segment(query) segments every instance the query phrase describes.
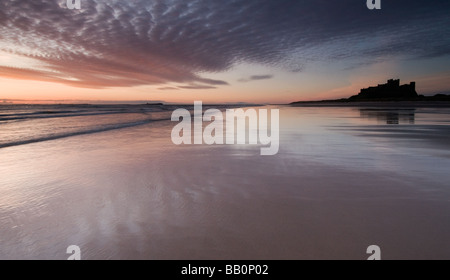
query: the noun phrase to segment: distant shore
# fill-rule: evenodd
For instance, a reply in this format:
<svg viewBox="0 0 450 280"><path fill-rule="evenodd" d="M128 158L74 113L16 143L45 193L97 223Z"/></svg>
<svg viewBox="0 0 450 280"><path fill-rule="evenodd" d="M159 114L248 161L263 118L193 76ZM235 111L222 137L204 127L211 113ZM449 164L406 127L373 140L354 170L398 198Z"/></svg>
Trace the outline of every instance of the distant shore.
<svg viewBox="0 0 450 280"><path fill-rule="evenodd" d="M364 95L364 88L359 95L356 95L349 98L345 98L334 100L308 101L300 101L291 103L288 105L297 106L330 106L337 107L335 106L356 107L362 106L379 107L450 107L450 95L440 94L432 96L417 95L415 91L411 96L403 97L390 93L390 91L394 91L396 89L372 88L368 88L374 91L380 91L371 95L373 96ZM380 88L387 85L379 85Z"/></svg>
<svg viewBox="0 0 450 280"><path fill-rule="evenodd" d="M401 86L400 79L390 79L384 84L361 89L359 94L346 98L334 100L310 101L304 101L294 102L289 105L298 106L355 106L398 107L450 107L450 95L442 94L437 94L433 96L429 96L419 95L416 90L416 82L412 82Z"/></svg>
<svg viewBox="0 0 450 280"><path fill-rule="evenodd" d="M446 108L450 107L450 101L387 101L340 101L327 100L323 101L309 101L289 103L290 106L299 107L427 107Z"/></svg>

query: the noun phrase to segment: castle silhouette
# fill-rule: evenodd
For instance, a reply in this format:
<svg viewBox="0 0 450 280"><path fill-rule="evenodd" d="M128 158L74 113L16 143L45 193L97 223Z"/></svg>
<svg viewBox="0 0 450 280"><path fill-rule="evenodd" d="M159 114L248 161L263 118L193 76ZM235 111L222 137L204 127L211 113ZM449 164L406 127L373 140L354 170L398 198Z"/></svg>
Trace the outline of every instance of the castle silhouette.
<svg viewBox="0 0 450 280"><path fill-rule="evenodd" d="M411 82L410 84L400 85L400 79L389 79L386 84L379 84L378 86L361 89L359 94L351 97L334 100L308 101L300 101L291 103L291 105L296 105L320 103L336 103L369 102L387 102L392 101L396 102L401 101L407 101L446 102L446 105L450 100L450 95L442 94L438 94L431 96L418 95L416 91L416 82Z"/></svg>
<svg viewBox="0 0 450 280"><path fill-rule="evenodd" d="M416 91L416 82L411 82L410 84L400 85L400 80L389 79L386 84L379 84L379 86L362 89L358 95L353 96L348 100L359 100L394 99L417 99L419 96Z"/></svg>

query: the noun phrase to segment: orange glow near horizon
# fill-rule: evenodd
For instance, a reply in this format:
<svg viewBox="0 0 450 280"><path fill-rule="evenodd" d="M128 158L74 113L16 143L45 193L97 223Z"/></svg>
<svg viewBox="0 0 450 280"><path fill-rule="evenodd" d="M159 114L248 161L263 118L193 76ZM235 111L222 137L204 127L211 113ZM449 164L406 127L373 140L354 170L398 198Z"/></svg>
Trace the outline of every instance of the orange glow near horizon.
<svg viewBox="0 0 450 280"><path fill-rule="evenodd" d="M239 102L265 104L284 104L299 101L310 101L346 98L358 93L360 89L384 82L389 78L394 77L399 68L391 63L382 63L368 67L358 73L350 76L340 75L324 78L320 71L300 73L292 73L279 70L270 78L263 80L243 82L239 79L248 75L245 73L273 73L274 69L256 65L241 65L227 72L205 75L209 79L220 79L228 81L230 85L223 85L208 89L194 89L176 88L182 85L172 84L105 88L101 89L76 87L54 81L31 80L14 73L0 73L0 82L2 86L0 97L0 103L59 103L122 102L126 103L136 101L149 102L156 101L172 103L191 103L198 101L215 104L220 103L235 103ZM435 92L444 92L447 88L447 81L450 74L445 72L434 75L411 77L417 82L419 95ZM11 58L1 56L0 63L13 62ZM409 79L401 82L408 83ZM161 88L170 88L162 91Z"/></svg>

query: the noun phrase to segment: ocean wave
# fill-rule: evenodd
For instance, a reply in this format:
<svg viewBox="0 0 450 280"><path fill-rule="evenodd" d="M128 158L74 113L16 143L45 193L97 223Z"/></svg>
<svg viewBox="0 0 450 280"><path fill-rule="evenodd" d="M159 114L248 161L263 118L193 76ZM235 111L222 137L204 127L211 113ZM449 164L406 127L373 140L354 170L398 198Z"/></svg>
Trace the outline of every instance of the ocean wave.
<svg viewBox="0 0 450 280"><path fill-rule="evenodd" d="M133 122L122 123L116 124L104 125L100 127L90 128L73 132L60 133L56 134L50 135L29 139L12 141L3 143L0 143L0 148L3 148L17 146L48 141L77 136L97 133L115 130L134 127L147 124L154 122L165 121L170 121L170 118L162 118L160 119L149 119Z"/></svg>
<svg viewBox="0 0 450 280"><path fill-rule="evenodd" d="M143 114L159 112L161 110L147 109L113 109L109 110L82 110L66 111L51 110L30 112L18 113L0 114L0 122L12 121L17 120L41 119L58 118L71 117L86 116L109 115L120 114L135 113L139 113Z"/></svg>

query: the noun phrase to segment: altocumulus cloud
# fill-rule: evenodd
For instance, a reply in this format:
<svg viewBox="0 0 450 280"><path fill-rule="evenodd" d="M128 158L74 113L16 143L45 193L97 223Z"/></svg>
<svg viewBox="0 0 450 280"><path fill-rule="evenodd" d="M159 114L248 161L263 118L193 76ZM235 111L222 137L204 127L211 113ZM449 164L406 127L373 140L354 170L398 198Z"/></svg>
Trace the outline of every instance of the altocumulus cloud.
<svg viewBox="0 0 450 280"><path fill-rule="evenodd" d="M450 54L450 24L449 20L450 0L427 1L411 0L383 1L383 10L375 12L367 9L364 1L347 0L333 1L301 0L152 0L135 0L131 1L115 0L82 0L82 10L70 10L65 8L66 0L0 0L0 52L33 59L36 63L27 67L8 65L0 66L0 76L58 82L80 87L97 88L180 83L180 88L212 88L227 85L226 81L206 79L201 73L215 73L229 70L235 65L241 63L255 63L284 68L295 72L312 59L343 60L356 57L368 63L375 57L400 54L412 57L436 57Z"/></svg>

